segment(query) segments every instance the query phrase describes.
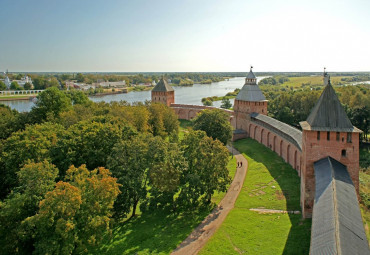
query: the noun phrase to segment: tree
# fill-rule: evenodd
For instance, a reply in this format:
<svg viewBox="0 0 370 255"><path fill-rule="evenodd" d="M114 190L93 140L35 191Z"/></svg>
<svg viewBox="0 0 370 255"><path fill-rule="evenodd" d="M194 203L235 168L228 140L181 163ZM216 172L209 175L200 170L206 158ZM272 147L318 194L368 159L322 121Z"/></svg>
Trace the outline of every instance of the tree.
<svg viewBox="0 0 370 255"><path fill-rule="evenodd" d="M24 89L27 90L31 90L32 88L32 84L28 82L26 84L25 82Z"/></svg>
<svg viewBox="0 0 370 255"><path fill-rule="evenodd" d="M2 195L9 193L12 188L18 186L19 184L16 177L16 173L22 168L24 164L31 160L37 163L46 160L51 160L51 154L50 156L51 149L55 146L61 137L64 130L61 125L49 123L43 123L45 124L29 126L23 131L18 131L12 134L8 139L4 141L1 150L1 161L3 169L0 175L0 189Z"/></svg>
<svg viewBox="0 0 370 255"><path fill-rule="evenodd" d="M205 131L208 136L219 140L225 145L231 140L232 136L232 127L229 120L229 115L223 111L218 109L214 109L210 110L206 109L199 113L193 121L194 125L193 126L194 130L201 130Z"/></svg>
<svg viewBox="0 0 370 255"><path fill-rule="evenodd" d="M11 81L10 89L13 90L20 90L21 88L18 83L19 82L14 81L12 83Z"/></svg>
<svg viewBox="0 0 370 255"><path fill-rule="evenodd" d="M224 98L223 100L222 98L221 108L228 109L229 109L233 106L232 105L229 99L228 98Z"/></svg>
<svg viewBox="0 0 370 255"><path fill-rule="evenodd" d="M4 82L2 81L0 81L0 91L3 91L7 89L7 88Z"/></svg>
<svg viewBox="0 0 370 255"><path fill-rule="evenodd" d="M83 74L81 73L77 73L76 78L78 83L79 82L84 82L85 78Z"/></svg>
<svg viewBox="0 0 370 255"><path fill-rule="evenodd" d="M205 131L191 131L185 135L181 143L183 154L188 164L187 170L182 173L181 180L181 191L178 199L180 204L183 204L190 207L198 204L202 200L206 203L210 203L211 197L215 191L226 191L226 187L230 183L230 179L227 168L229 153L225 146L219 141L206 136Z"/></svg>
<svg viewBox="0 0 370 255"><path fill-rule="evenodd" d="M19 114L16 110L12 110L9 106L7 106L0 104L0 139L4 139L8 138L11 134L13 132L18 128L17 122Z"/></svg>
<svg viewBox="0 0 370 255"><path fill-rule="evenodd" d="M70 127L61 139L51 151L53 160L52 162L57 165L60 170L62 176L69 167L71 165L79 165L86 164L88 168L92 169L97 167L106 166L108 156L110 155L115 144L122 139L127 139L136 133L131 127L118 122L106 117L97 118L85 121L82 121Z"/></svg>
<svg viewBox="0 0 370 255"><path fill-rule="evenodd" d="M158 136L164 137L172 133L178 133L178 130L179 126L177 117L173 110L167 106L163 104L159 103L153 103L148 106L150 114L149 117L149 124L151 128L152 134L155 136L160 135Z"/></svg>
<svg viewBox="0 0 370 255"><path fill-rule="evenodd" d="M0 246L1 244L3 254L29 254L33 249L33 240L32 233L23 222L29 217L34 216L38 211L39 202L44 199L46 193L54 189L55 181L58 174L58 169L47 161L42 162L38 163L29 162L17 173L19 186L2 202L0 202Z"/></svg>
<svg viewBox="0 0 370 255"><path fill-rule="evenodd" d="M55 87L51 87L38 94L36 103L34 107L33 107L31 111L34 111L39 118L39 119L44 120L48 118L54 119L59 117L60 113L71 109L72 105L70 98L68 98L64 92Z"/></svg>
<svg viewBox="0 0 370 255"><path fill-rule="evenodd" d="M207 99L203 101L203 105L206 106L212 106L213 104L213 102L209 99Z"/></svg>
<svg viewBox="0 0 370 255"><path fill-rule="evenodd" d="M35 89L38 90L42 90L47 88L46 84L46 80L42 77L35 77L33 80L33 84Z"/></svg>
<svg viewBox="0 0 370 255"><path fill-rule="evenodd" d="M132 213L131 217L135 216L138 203L142 200L146 198L147 192L147 185L149 181L148 175L149 161L150 157L148 151L149 150L148 141L151 137L147 135L140 135L128 140L123 140L117 143L114 147L111 155L108 160L108 167L121 185L121 192L115 204L115 214L118 216L124 216L131 211L130 210L132 207Z"/></svg>
<svg viewBox="0 0 370 255"><path fill-rule="evenodd" d="M46 194L45 199L40 202L40 209L38 213L31 217L27 218L25 224L35 229L35 241L34 245L36 254L85 254L89 253L90 249L100 243L105 233L110 232L110 225L113 205L114 201L119 193L119 186L114 178L110 176L110 171L104 168L98 168L90 172L84 165L78 168L72 166L67 172L67 182L59 181L54 190Z"/></svg>
<svg viewBox="0 0 370 255"><path fill-rule="evenodd" d="M80 104L86 105L92 102L83 91L77 90L72 90L66 95L70 98L73 105Z"/></svg>

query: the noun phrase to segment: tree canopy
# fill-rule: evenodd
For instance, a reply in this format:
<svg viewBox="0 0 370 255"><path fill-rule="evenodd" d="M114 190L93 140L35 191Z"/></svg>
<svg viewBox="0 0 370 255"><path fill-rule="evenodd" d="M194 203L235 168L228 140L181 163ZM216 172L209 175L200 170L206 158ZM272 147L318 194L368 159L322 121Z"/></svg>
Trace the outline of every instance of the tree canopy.
<svg viewBox="0 0 370 255"><path fill-rule="evenodd" d="M200 130L205 131L208 136L219 140L225 145L231 140L232 136L232 127L229 120L229 115L225 112L218 109L214 109L210 110L206 109L199 113L193 121L194 125L194 130Z"/></svg>

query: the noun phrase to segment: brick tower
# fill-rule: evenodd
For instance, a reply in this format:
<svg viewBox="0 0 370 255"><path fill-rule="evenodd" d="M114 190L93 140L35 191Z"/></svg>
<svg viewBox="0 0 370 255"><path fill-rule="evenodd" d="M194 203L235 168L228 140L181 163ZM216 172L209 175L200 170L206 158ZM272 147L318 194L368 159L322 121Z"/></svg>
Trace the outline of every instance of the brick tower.
<svg viewBox="0 0 370 255"><path fill-rule="evenodd" d="M353 182L358 194L359 186L359 134L361 131L352 125L345 112L330 82L330 78L324 70L324 82L325 88L318 101L312 110L306 121L299 122L302 128L302 152L301 167L302 171L301 184L301 204L303 217L307 218L312 216L312 212L315 193L314 162L329 156L340 162L346 166Z"/></svg>
<svg viewBox="0 0 370 255"><path fill-rule="evenodd" d="M169 85L164 77L161 78L161 79L153 89L151 95L152 102L157 102L165 104L168 106L169 106L174 103L174 89Z"/></svg>
<svg viewBox="0 0 370 255"><path fill-rule="evenodd" d="M249 114L253 112L262 114L267 115L267 102L268 102L260 89L257 84L257 79L252 70L253 67L251 65L250 71L245 79L245 83L244 85L236 97L234 103L234 111L236 119L236 129L247 130L247 123L250 117Z"/></svg>

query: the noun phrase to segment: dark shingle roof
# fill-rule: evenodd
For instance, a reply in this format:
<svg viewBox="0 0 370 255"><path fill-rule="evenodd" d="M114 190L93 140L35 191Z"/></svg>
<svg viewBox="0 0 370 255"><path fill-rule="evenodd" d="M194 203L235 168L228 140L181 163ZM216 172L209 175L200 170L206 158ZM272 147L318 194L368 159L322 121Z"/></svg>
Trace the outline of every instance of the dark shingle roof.
<svg viewBox="0 0 370 255"><path fill-rule="evenodd" d="M256 77L252 71L252 69L250 69L250 71L247 76L246 78L249 79L256 79Z"/></svg>
<svg viewBox="0 0 370 255"><path fill-rule="evenodd" d="M270 117L262 114L259 114L254 112L250 114L251 118L251 121L256 123L275 133L293 144L300 150L302 150L302 132L299 130L289 125Z"/></svg>
<svg viewBox="0 0 370 255"><path fill-rule="evenodd" d="M161 92L174 91L174 89L167 83L166 78L165 80L163 76L161 79L156 85L153 89L152 91L157 92Z"/></svg>
<svg viewBox="0 0 370 255"><path fill-rule="evenodd" d="M321 254L370 254L367 238L365 233L355 188L346 167L341 163L330 157L326 157L314 163L315 178L316 184L314 205L313 210L310 255Z"/></svg>
<svg viewBox="0 0 370 255"><path fill-rule="evenodd" d="M325 88L318 101L312 110L306 121L301 123L301 126L305 129L315 130L320 131L325 131L350 132L354 131L354 128L347 116L347 115L338 98L329 80Z"/></svg>

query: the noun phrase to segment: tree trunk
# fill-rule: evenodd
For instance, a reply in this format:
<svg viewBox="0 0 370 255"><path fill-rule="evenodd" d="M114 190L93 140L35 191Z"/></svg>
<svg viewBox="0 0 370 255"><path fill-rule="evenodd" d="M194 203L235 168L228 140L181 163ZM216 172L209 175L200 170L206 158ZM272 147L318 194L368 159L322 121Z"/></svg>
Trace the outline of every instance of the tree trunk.
<svg viewBox="0 0 370 255"><path fill-rule="evenodd" d="M136 209L138 204L138 200L137 199L134 203L133 207L133 211L131 217L129 218L133 218L136 214Z"/></svg>

